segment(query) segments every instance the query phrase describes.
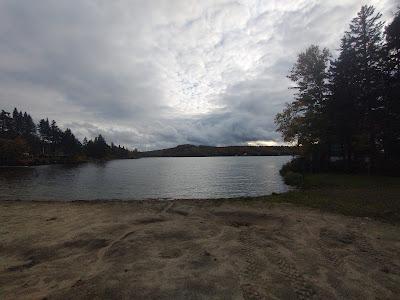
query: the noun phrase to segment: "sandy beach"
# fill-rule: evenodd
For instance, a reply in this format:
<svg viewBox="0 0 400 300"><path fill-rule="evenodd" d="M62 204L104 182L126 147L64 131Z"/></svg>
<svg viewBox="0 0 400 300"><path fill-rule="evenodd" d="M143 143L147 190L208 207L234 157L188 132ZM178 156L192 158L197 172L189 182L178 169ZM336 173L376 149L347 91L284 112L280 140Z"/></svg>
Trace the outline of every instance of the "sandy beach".
<svg viewBox="0 0 400 300"><path fill-rule="evenodd" d="M290 204L273 204L261 201L176 200L172 201L91 202L0 202L0 299L7 299L351 299L396 299L400 293L400 241L399 226L384 223L365 218L350 217L322 212L314 209L296 207Z"/></svg>

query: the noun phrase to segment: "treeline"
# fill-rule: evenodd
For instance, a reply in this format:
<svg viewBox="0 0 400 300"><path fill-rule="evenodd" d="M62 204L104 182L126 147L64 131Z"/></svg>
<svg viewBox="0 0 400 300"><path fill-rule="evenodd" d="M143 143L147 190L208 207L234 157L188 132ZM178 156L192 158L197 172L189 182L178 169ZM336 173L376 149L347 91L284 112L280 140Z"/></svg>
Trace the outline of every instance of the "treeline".
<svg viewBox="0 0 400 300"><path fill-rule="evenodd" d="M287 104L282 113L277 114L275 122L285 141L298 143L303 150L303 168L315 171L336 169L349 171L398 172L400 165L400 10L386 27L381 20L382 15L371 6L363 6L351 23L341 40L338 56L334 60L328 49L313 45L298 55L297 61L288 76L295 84L296 93L294 101Z"/></svg>
<svg viewBox="0 0 400 300"><path fill-rule="evenodd" d="M53 119L51 122L47 119L41 119L36 125L29 113L19 111L15 108L12 113L2 110L0 114L0 165L30 164L57 163L85 161L91 159L131 158L136 156L137 150L131 151L122 146L109 145L101 135L91 140L84 139L82 143L78 140L69 128L62 130Z"/></svg>
<svg viewBox="0 0 400 300"><path fill-rule="evenodd" d="M141 157L198 157L221 156L268 156L291 155L299 154L297 147L279 146L235 146L217 147L200 145L200 146L187 144L177 146L177 147L159 150L143 152L139 153Z"/></svg>

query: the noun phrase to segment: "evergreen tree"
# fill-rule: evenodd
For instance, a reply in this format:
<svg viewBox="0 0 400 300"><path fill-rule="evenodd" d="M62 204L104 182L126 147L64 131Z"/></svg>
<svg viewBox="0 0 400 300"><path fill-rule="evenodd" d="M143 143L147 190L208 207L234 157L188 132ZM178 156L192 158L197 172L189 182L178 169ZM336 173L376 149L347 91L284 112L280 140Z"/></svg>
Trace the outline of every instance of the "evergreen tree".
<svg viewBox="0 0 400 300"><path fill-rule="evenodd" d="M385 109L384 142L385 156L389 159L400 159L400 9L396 14L393 20L387 27L385 31L386 39L385 51L386 57L386 74L385 79L386 83L385 87L384 102Z"/></svg>
<svg viewBox="0 0 400 300"><path fill-rule="evenodd" d="M341 41L340 53L338 58L330 64L330 95L327 107L330 130L330 135L333 145L336 145L336 155L344 157L347 167L350 168L357 151L359 151L363 142L362 136L359 127L359 122L361 115L357 101L357 98L360 93L360 88L355 75L358 69L355 63L356 59L356 54L352 46L350 35L346 34Z"/></svg>
<svg viewBox="0 0 400 300"><path fill-rule="evenodd" d="M61 139L61 135L62 135L61 131L57 125L56 121L54 120L52 120L50 127L50 139L52 143L52 144L57 145L60 143Z"/></svg>
<svg viewBox="0 0 400 300"><path fill-rule="evenodd" d="M47 143L51 141L51 132L50 125L48 119L41 119L39 122L38 126L38 130L41 138L43 142Z"/></svg>
<svg viewBox="0 0 400 300"><path fill-rule="evenodd" d="M89 141L86 146L86 152L89 157L97 158L99 159L106 158L109 153L110 148L107 144L103 136L100 133L93 141L91 140Z"/></svg>
<svg viewBox="0 0 400 300"><path fill-rule="evenodd" d="M23 114L21 110L18 114L18 117L15 123L17 124L17 133L18 135L22 135L24 131L24 123Z"/></svg>
<svg viewBox="0 0 400 300"><path fill-rule="evenodd" d="M36 126L31 116L28 114L25 121L26 123L26 134L29 135L36 135L37 131Z"/></svg>
<svg viewBox="0 0 400 300"><path fill-rule="evenodd" d="M17 109L18 108L14 108L12 115L13 124L14 126L13 130L17 133L19 132L20 123L19 118L19 113Z"/></svg>
<svg viewBox="0 0 400 300"><path fill-rule="evenodd" d="M10 131L14 131L13 130L14 125L13 118L11 118L10 113L3 110L2 110L0 114L0 134L5 137L10 134Z"/></svg>
<svg viewBox="0 0 400 300"><path fill-rule="evenodd" d="M81 150L82 145L81 144L76 138L72 132L68 127L63 134L62 132L61 145L62 149L65 155L74 155L78 154Z"/></svg>
<svg viewBox="0 0 400 300"><path fill-rule="evenodd" d="M357 94L355 93L356 109L359 113L355 116L359 121L359 130L366 136L367 152L373 167L375 166L378 150L382 149L383 111L382 94L384 65L383 60L383 23L380 19L382 15L376 12L373 6L363 6L357 15L350 23L350 30L346 32L346 38L350 44L354 52L352 66L354 67L353 80Z"/></svg>

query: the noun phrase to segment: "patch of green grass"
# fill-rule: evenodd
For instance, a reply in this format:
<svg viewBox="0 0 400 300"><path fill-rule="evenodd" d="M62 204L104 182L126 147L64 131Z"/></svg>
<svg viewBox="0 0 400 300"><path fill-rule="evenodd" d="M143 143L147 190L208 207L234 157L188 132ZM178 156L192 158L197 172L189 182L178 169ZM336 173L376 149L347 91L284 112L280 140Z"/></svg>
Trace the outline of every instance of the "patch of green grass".
<svg viewBox="0 0 400 300"><path fill-rule="evenodd" d="M374 188L396 188L400 189L400 177L374 176L363 175L343 174L333 174L324 173L320 174L307 174L305 177L305 188L323 188L330 187L353 188L365 188L369 189Z"/></svg>
<svg viewBox="0 0 400 300"><path fill-rule="evenodd" d="M364 217L368 217L390 222L400 223L400 178L377 176L329 174L305 175L303 188L285 193L262 197L262 200L274 203L291 203L301 206L306 206L319 209L323 211L338 213L351 216Z"/></svg>

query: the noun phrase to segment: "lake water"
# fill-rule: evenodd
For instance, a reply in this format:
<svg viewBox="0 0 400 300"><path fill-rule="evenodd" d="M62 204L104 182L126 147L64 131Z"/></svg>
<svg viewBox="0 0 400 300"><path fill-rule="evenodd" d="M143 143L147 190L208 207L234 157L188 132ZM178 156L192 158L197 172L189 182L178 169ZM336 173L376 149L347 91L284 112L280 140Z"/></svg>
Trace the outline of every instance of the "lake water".
<svg viewBox="0 0 400 300"><path fill-rule="evenodd" d="M269 157L211 157L189 158L146 158L131 160L115 160L102 163L88 163L76 165L53 165L29 167L6 167L0 168L0 200L10 199L33 200L81 200L104 199L137 199L160 198L220 198L246 196L255 196L284 192L289 189L283 182L279 172L282 165L292 158L288 156Z"/></svg>

